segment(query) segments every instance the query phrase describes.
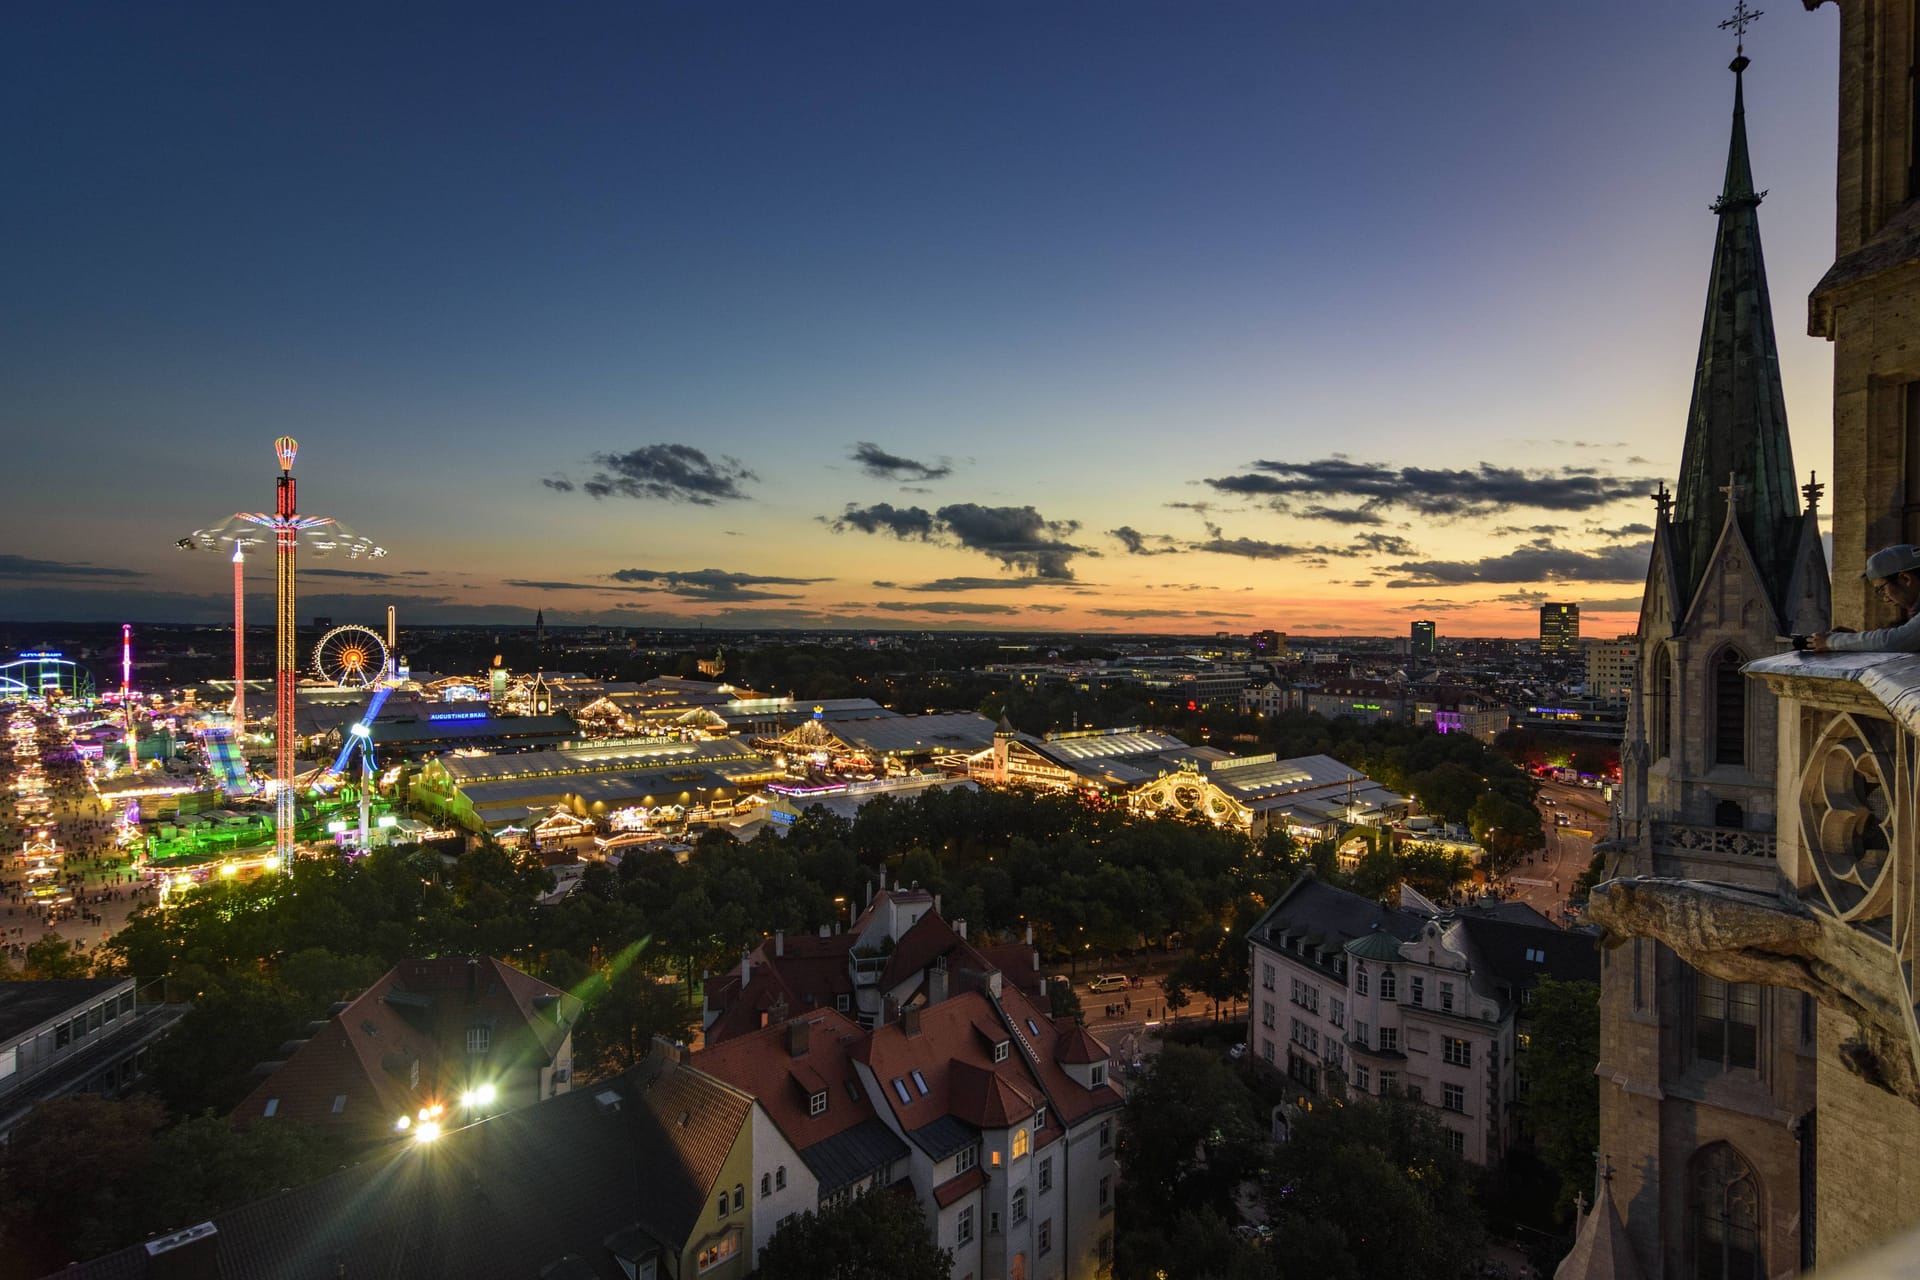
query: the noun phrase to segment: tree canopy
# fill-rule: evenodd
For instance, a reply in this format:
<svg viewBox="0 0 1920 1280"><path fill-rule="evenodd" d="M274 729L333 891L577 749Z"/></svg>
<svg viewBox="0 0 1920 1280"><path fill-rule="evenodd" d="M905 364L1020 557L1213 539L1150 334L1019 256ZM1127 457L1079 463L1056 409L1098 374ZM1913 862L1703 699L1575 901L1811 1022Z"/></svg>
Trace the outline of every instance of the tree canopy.
<svg viewBox="0 0 1920 1280"><path fill-rule="evenodd" d="M754 1280L947 1280L952 1264L951 1251L937 1246L927 1228L924 1212L913 1198L879 1187L837 1206L803 1213L775 1232L761 1253Z"/></svg>

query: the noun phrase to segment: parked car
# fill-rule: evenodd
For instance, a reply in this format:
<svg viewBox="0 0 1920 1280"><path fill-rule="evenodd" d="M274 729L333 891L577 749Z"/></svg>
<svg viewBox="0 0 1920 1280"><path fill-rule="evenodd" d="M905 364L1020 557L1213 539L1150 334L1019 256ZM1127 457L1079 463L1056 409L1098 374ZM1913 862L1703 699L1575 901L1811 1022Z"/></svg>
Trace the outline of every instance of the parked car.
<svg viewBox="0 0 1920 1280"><path fill-rule="evenodd" d="M1088 983L1088 990L1095 993L1101 993L1128 989L1131 985L1128 976L1117 974L1100 974Z"/></svg>

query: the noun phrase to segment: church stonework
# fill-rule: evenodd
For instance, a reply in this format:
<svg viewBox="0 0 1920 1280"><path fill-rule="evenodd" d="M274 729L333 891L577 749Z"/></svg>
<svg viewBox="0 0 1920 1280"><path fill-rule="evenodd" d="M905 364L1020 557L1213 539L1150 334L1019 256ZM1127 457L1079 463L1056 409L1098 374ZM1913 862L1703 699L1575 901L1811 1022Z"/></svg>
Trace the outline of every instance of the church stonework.
<svg viewBox="0 0 1920 1280"><path fill-rule="evenodd" d="M1721 197L1713 206L1718 223L1681 469L1674 491L1655 494L1655 537L1641 614L1637 680L1624 747L1621 817L1608 845L1613 874L1710 881L1773 896L1783 883L1776 863L1778 712L1774 694L1744 676L1744 666L1787 649L1786 636L1826 626L1830 591L1810 484L1805 509L1792 461L1745 132L1741 57L1736 59L1733 127ZM1754 1277L1794 1274L1803 1261L1802 1219L1811 1183L1800 1175L1814 1138L1816 1023L1803 993L1757 982L1726 981L1695 968L1651 936L1609 947L1602 969L1601 1152L1613 1171L1602 1202L1619 1217L1640 1276Z"/></svg>

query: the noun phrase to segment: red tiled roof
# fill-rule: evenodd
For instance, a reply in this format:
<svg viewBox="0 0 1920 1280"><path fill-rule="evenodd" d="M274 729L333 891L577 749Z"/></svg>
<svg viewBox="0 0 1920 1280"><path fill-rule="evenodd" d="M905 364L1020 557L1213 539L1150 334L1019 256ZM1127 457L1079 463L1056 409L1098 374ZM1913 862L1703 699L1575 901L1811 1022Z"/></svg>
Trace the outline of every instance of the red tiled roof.
<svg viewBox="0 0 1920 1280"><path fill-rule="evenodd" d="M1034 1096L1016 1086L998 1071L963 1061L956 1061L949 1066L948 1097L948 1112L982 1129L1002 1129L1012 1127L1035 1114L1041 1104Z"/></svg>
<svg viewBox="0 0 1920 1280"><path fill-rule="evenodd" d="M1035 950L1027 944L1016 941L976 949L986 963L1001 972L1006 983L1016 985L1031 997L1038 998L1041 994L1042 975L1037 968Z"/></svg>
<svg viewBox="0 0 1920 1280"><path fill-rule="evenodd" d="M758 1099L772 1121L796 1150L803 1150L874 1117L873 1106L862 1088L858 1102L848 1090L848 1082L859 1083L848 1052L865 1037L860 1028L844 1015L829 1009L809 1011L801 1018L807 1025L808 1051L798 1059L790 1055L788 1025L772 1026L709 1045L689 1058L690 1065ZM827 1110L819 1116L810 1115L808 1101L794 1086L793 1074L800 1066L817 1078L829 1094Z"/></svg>
<svg viewBox="0 0 1920 1280"><path fill-rule="evenodd" d="M1078 1065L1105 1061L1110 1057L1108 1049L1071 1018L1063 1018L1055 1021L1056 1037L1052 1060L1058 1063Z"/></svg>
<svg viewBox="0 0 1920 1280"><path fill-rule="evenodd" d="M971 1169L935 1187L933 1191L934 1199L940 1208L945 1209L967 1195L985 1186L987 1182L987 1176L984 1169L977 1165Z"/></svg>
<svg viewBox="0 0 1920 1280"><path fill-rule="evenodd" d="M1119 1108L1125 1097L1111 1080L1097 1089L1088 1090L1068 1076L1054 1056L1060 1033L1048 1014L1024 993L1012 988L1003 988L1002 1005L1014 1029L1014 1039L1033 1057L1038 1075L1061 1120L1070 1125L1099 1110Z"/></svg>
<svg viewBox="0 0 1920 1280"><path fill-rule="evenodd" d="M491 957L402 960L328 1022L249 1094L232 1114L244 1123L264 1118L267 1100L276 1099L274 1114L330 1129L387 1130L399 1116L436 1101L447 1101L468 1083L468 1072L479 1065L497 1080L550 1065L579 1013L578 1000ZM466 1054L466 1031L477 1023L489 1027L491 1048L483 1059Z"/></svg>

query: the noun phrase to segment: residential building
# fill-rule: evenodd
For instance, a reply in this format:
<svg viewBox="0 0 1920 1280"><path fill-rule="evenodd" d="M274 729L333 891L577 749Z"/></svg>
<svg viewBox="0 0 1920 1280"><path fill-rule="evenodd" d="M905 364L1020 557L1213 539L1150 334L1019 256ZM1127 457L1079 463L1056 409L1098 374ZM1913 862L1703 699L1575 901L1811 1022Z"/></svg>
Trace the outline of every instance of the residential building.
<svg viewBox="0 0 1920 1280"><path fill-rule="evenodd" d="M1587 698L1593 703L1611 709L1624 709L1634 686L1634 674L1640 663L1640 644L1638 635L1628 635L1612 640L1588 639L1581 642L1585 657Z"/></svg>
<svg viewBox="0 0 1920 1280"><path fill-rule="evenodd" d="M1411 654L1417 657L1433 657L1437 652L1437 624L1430 620L1419 620L1410 623L1410 638L1409 649Z"/></svg>
<svg viewBox="0 0 1920 1280"><path fill-rule="evenodd" d="M1511 710L1507 704L1483 692L1468 688L1449 686L1423 686L1412 693L1413 720L1416 725L1429 725L1438 733L1462 733L1489 743L1511 724Z"/></svg>
<svg viewBox="0 0 1920 1280"><path fill-rule="evenodd" d="M1269 659L1283 655L1287 652L1288 639L1286 633L1267 629L1254 632L1250 637L1251 653L1258 659Z"/></svg>
<svg viewBox="0 0 1920 1280"><path fill-rule="evenodd" d="M1250 930L1249 1046L1256 1058L1286 1076L1299 1089L1299 1100L1400 1094L1433 1106L1455 1152L1478 1164L1498 1164L1519 1133L1518 1025L1538 977L1591 978L1597 974L1593 935L1564 932L1528 908L1441 910L1408 889L1393 908L1328 884L1309 873L1296 881Z"/></svg>
<svg viewBox="0 0 1920 1280"><path fill-rule="evenodd" d="M1562 654L1577 651L1579 643L1579 604L1562 602L1549 602L1541 605L1539 619L1539 646L1542 654Z"/></svg>
<svg viewBox="0 0 1920 1280"><path fill-rule="evenodd" d="M425 1107L459 1108L463 1096L490 1087L489 1110L506 1111L565 1093L571 1088L572 1032L582 1009L578 999L491 957L453 957L403 960L352 1001L342 1003L305 1039L283 1046L284 1060L263 1065L264 1078L232 1112L242 1125L289 1119L366 1142L390 1137L403 1117L410 1122Z"/></svg>
<svg viewBox="0 0 1920 1280"><path fill-rule="evenodd" d="M1406 688L1401 685L1380 680L1347 679L1326 681L1303 688L1303 703L1307 711L1330 718L1348 717L1365 722L1406 719Z"/></svg>
<svg viewBox="0 0 1920 1280"><path fill-rule="evenodd" d="M386 1147L320 1181L227 1211L204 1223L67 1268L62 1280L125 1280L142 1277L469 1276L545 1277L552 1280L742 1280L750 1271L759 1204L751 1193L757 1108L748 1096L686 1065L665 1046L625 1074L551 1102L453 1127L431 1141L395 1135Z"/></svg>
<svg viewBox="0 0 1920 1280"><path fill-rule="evenodd" d="M707 1047L691 1059L696 1066L757 1099L778 1139L756 1137L754 1182L768 1221L845 1199L872 1185L911 1184L938 1243L954 1251L953 1276L1019 1275L1038 1280L1079 1280L1100 1274L1112 1254L1115 1138L1122 1096L1111 1079L1108 1049L1077 1024L1049 1016L1031 946L1009 945L983 953L966 941L963 923L948 924L922 890L879 891L846 935L788 939L782 935L707 987ZM770 1232L756 1219L755 1255Z"/></svg>
<svg viewBox="0 0 1920 1280"><path fill-rule="evenodd" d="M40 1102L81 1091L115 1097L143 1077L149 1050L189 1007L140 1000L132 977L0 982L0 1140Z"/></svg>

